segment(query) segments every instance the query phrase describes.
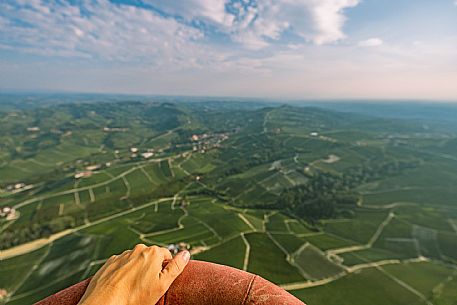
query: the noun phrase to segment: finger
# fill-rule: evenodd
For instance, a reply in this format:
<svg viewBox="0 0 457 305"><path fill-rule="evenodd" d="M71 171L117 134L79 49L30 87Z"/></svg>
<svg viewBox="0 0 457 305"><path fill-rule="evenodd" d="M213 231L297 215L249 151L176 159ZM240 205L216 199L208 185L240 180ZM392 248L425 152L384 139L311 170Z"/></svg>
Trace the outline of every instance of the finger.
<svg viewBox="0 0 457 305"><path fill-rule="evenodd" d="M132 250L126 250L124 251L120 254L118 256L119 259L131 254Z"/></svg>
<svg viewBox="0 0 457 305"><path fill-rule="evenodd" d="M163 260L170 261L168 260L172 260L172 258L173 258L171 253L167 248L161 247L159 251L160 251L160 252L163 256Z"/></svg>
<svg viewBox="0 0 457 305"><path fill-rule="evenodd" d="M130 261L133 254L133 250L126 250L119 255L118 256L114 262L114 264L116 264L118 266L124 265Z"/></svg>
<svg viewBox="0 0 457 305"><path fill-rule="evenodd" d="M174 280L181 274L185 267L188 263L190 258L190 253L187 251L183 251L179 253L173 258L172 258L162 271L160 275L160 280L164 286L166 291Z"/></svg>
<svg viewBox="0 0 457 305"><path fill-rule="evenodd" d="M149 252L148 254L151 256L150 265L150 267L153 267L156 274L165 268L169 261L171 261L173 257L171 253L167 248L159 247L151 247L150 246L149 251L145 251L144 253Z"/></svg>
<svg viewBox="0 0 457 305"><path fill-rule="evenodd" d="M172 260L170 259L165 259L162 263L162 269L166 267L166 265Z"/></svg>
<svg viewBox="0 0 457 305"><path fill-rule="evenodd" d="M114 263L119 260L120 255L112 255L105 261L105 265Z"/></svg>
<svg viewBox="0 0 457 305"><path fill-rule="evenodd" d="M132 251L131 254L138 254L142 252L146 249L148 249L148 247L146 245L142 244L137 244Z"/></svg>
<svg viewBox="0 0 457 305"><path fill-rule="evenodd" d="M148 247L146 251L143 253L148 254L150 254L156 261L161 263L166 260L170 260L172 259L172 255L170 251L167 248L155 246L150 246L152 247Z"/></svg>

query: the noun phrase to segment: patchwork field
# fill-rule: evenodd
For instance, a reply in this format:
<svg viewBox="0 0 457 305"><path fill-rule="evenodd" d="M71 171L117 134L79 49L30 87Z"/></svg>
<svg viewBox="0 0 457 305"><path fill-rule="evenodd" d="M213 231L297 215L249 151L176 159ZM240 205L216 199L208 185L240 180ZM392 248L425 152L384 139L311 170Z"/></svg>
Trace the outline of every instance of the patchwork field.
<svg viewBox="0 0 457 305"><path fill-rule="evenodd" d="M29 304L94 274L111 255L120 253L138 243L166 246L183 244L190 249L194 259L224 264L258 274L275 283L312 305L365 304L401 305L406 304L454 305L457 291L457 160L452 155L454 133L443 134L432 129L423 130L422 124L388 121L312 108L284 107L220 108L209 103L204 113L194 104L140 103L125 104L57 106L49 111L59 117L73 118L77 127L69 130L62 120L43 118L40 132L31 135L26 127L37 119L32 111L23 110L24 121L15 125L8 119L0 122L0 139L4 139L0 157L0 207L13 207L17 213L10 218L0 218L0 288L7 292L0 304ZM61 130L49 145L51 131L46 126ZM22 126L23 131L12 137L11 129ZM432 135L441 139L435 148Z"/></svg>

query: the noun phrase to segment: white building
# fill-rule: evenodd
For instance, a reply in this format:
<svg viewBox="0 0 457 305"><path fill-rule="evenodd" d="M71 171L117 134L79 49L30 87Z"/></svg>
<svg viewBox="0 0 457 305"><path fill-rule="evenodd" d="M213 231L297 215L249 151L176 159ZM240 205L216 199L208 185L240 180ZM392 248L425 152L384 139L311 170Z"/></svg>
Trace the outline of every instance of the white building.
<svg viewBox="0 0 457 305"><path fill-rule="evenodd" d="M150 152L145 152L147 153L142 153L141 156L146 159L148 159L152 157L153 155L154 157L154 153Z"/></svg>

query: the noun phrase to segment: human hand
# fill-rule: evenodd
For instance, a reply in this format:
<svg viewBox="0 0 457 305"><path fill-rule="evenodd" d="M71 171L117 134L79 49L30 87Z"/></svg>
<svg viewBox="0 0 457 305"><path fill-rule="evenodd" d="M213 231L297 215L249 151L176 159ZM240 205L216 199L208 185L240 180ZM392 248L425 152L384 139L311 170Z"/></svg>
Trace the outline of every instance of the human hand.
<svg viewBox="0 0 457 305"><path fill-rule="evenodd" d="M113 255L94 276L91 281L78 305L97 305L101 304L112 305L154 305L165 293L176 278L183 270L189 261L190 255L188 251L184 251L179 253L173 258L170 252L166 249L155 246L149 247L139 243L133 250L124 251L120 256Z"/></svg>

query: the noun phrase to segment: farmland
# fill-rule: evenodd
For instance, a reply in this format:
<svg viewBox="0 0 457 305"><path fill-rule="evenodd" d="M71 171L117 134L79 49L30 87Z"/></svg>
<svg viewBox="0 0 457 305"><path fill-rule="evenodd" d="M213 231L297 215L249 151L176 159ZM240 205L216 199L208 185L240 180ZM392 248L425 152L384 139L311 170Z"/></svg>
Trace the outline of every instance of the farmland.
<svg viewBox="0 0 457 305"><path fill-rule="evenodd" d="M456 298L457 268L457 159L453 150L457 130L444 132L429 122L426 129L421 122L382 119L309 107L219 103L117 102L52 105L35 109L0 109L0 207L15 208L14 217L0 219L0 288L8 291L0 304L29 304L94 274L111 255L119 253L139 243L162 245L186 243L195 259L224 264L258 274L279 285L310 304L381 304L453 304Z"/></svg>

